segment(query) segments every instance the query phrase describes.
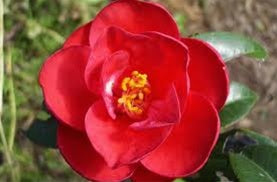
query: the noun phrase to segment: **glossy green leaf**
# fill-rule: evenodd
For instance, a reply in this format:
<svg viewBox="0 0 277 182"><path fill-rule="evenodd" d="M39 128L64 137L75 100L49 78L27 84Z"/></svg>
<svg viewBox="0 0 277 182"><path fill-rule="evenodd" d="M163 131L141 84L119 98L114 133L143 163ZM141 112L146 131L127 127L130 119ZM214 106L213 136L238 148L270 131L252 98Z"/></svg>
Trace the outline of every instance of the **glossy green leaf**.
<svg viewBox="0 0 277 182"><path fill-rule="evenodd" d="M253 161L245 156L241 154L230 153L230 160L232 167L240 182L275 182L274 178L264 169Z"/></svg>
<svg viewBox="0 0 277 182"><path fill-rule="evenodd" d="M277 148L277 143L275 141L268 137L258 133L245 129L242 129L238 132L241 133L253 139L260 145L265 145L276 146Z"/></svg>
<svg viewBox="0 0 277 182"><path fill-rule="evenodd" d="M245 149L245 150L241 153L246 156L253 161L259 166L265 170L276 182L277 180L277 148L276 146L262 145L258 145L256 146L252 146Z"/></svg>
<svg viewBox="0 0 277 182"><path fill-rule="evenodd" d="M219 52L225 61L228 61L234 58L244 55L246 55L263 61L267 56L267 52L263 46L257 42L247 37L245 37L241 35L236 34L227 32L208 32L210 33L195 34L194 37L208 42L210 44Z"/></svg>
<svg viewBox="0 0 277 182"><path fill-rule="evenodd" d="M25 131L24 132L27 137L33 142L39 145L49 148L56 148L57 146L56 140L57 136L57 121L53 118L49 118L49 119L45 121L41 120L35 120L29 128Z"/></svg>
<svg viewBox="0 0 277 182"><path fill-rule="evenodd" d="M238 177L241 182L276 182L277 180L277 148L276 146L264 145L255 145L257 146L252 146L248 147L239 154L230 153L230 161L235 173Z"/></svg>
<svg viewBox="0 0 277 182"><path fill-rule="evenodd" d="M228 95L227 101L224 107L220 113L221 123L222 127L225 128L234 123L243 117L249 112L256 102L258 97L257 94L245 86L241 84L234 82L232 84L231 82L229 97Z"/></svg>

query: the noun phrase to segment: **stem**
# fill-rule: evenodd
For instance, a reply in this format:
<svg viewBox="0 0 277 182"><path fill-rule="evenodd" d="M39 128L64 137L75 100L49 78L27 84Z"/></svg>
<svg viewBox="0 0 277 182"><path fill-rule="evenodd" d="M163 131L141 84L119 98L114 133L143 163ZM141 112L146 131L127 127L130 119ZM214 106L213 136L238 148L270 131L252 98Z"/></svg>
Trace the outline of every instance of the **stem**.
<svg viewBox="0 0 277 182"><path fill-rule="evenodd" d="M16 175L16 170L14 170L12 158L12 153L9 149L4 129L2 120L3 108L3 95L4 75L4 52L3 48L4 32L4 7L3 0L0 0L0 135L3 146L3 149L4 155L10 168L11 178L12 181L14 182L19 181L16 179L18 179Z"/></svg>
<svg viewBox="0 0 277 182"><path fill-rule="evenodd" d="M13 75L13 69L11 53L10 49L8 49L7 54L7 60L6 73L8 78L9 84L9 93L10 111L11 119L10 124L9 141L8 139L9 149L11 151L13 151L13 147L14 143L16 127L16 104L14 88Z"/></svg>

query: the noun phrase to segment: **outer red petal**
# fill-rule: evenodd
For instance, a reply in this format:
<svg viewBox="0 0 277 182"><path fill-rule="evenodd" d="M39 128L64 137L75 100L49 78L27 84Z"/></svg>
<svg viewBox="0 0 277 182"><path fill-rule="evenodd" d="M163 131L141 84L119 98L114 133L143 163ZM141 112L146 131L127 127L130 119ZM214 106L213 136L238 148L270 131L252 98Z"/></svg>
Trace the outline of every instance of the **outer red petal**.
<svg viewBox="0 0 277 182"><path fill-rule="evenodd" d="M86 122L86 130L89 138L91 142L94 147L104 158L110 167L117 167L123 164L128 164L137 162L148 153L154 149L158 146L163 142L170 132L172 127L164 127L139 131L134 130L129 127L131 123L126 116L117 117L116 120L111 119L107 112L103 102L102 101L98 101L90 108L87 114L85 124Z"/></svg>
<svg viewBox="0 0 277 182"><path fill-rule="evenodd" d="M105 28L112 26L120 27L129 32L136 33L140 33L148 31L155 31L170 35L171 37L179 38L179 32L176 24L174 20L170 14L163 8L159 5L152 3L134 0L119 0L111 3L102 10L94 19L90 33L90 44L94 45L98 38L102 33Z"/></svg>
<svg viewBox="0 0 277 182"><path fill-rule="evenodd" d="M209 98L218 110L222 108L227 98L229 89L229 80L226 66L221 57L214 48L209 45L203 41L189 38L186 38L181 40L188 46L189 50L190 59L189 70L189 74L191 86L191 90L199 93Z"/></svg>
<svg viewBox="0 0 277 182"><path fill-rule="evenodd" d="M59 125L58 130L58 146L61 153L65 159L74 170L81 175L86 178L90 180L103 181L110 181L108 182L117 181L121 181L131 176L135 168L134 165L119 167L121 168L113 169L109 168L101 156L94 150L89 141L87 137L84 133L77 131L65 126Z"/></svg>
<svg viewBox="0 0 277 182"><path fill-rule="evenodd" d="M88 24L83 25L77 29L68 37L63 46L63 48L64 48L76 45L80 45L89 46L89 36L91 24L91 22L87 23Z"/></svg>
<svg viewBox="0 0 277 182"><path fill-rule="evenodd" d="M152 172L148 170L144 167L141 164L135 171L131 178L133 182L172 182L174 179L161 176Z"/></svg>
<svg viewBox="0 0 277 182"><path fill-rule="evenodd" d="M192 174L198 171L206 162L219 136L220 124L218 114L212 103L198 94L191 93L187 110L184 114L181 123L174 128L169 136L162 145L161 145L141 161L144 166L151 171L164 176L173 177L184 177Z"/></svg>
<svg viewBox="0 0 277 182"><path fill-rule="evenodd" d="M47 105L54 115L59 119L68 125L72 127L80 130L84 130L84 123L85 115L88 109L94 101L94 97L88 90L85 83L84 78L84 72L87 62L90 51L90 48L86 46L73 46L58 51L46 60L41 70L39 77L39 81L42 88L45 100Z"/></svg>

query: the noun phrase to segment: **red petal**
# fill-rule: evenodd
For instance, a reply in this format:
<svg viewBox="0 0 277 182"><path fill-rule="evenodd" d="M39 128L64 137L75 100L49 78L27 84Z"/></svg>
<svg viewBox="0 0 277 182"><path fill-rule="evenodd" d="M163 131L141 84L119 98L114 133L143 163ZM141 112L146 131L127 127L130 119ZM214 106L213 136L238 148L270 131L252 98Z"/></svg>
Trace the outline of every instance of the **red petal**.
<svg viewBox="0 0 277 182"><path fill-rule="evenodd" d="M89 35L91 24L91 22L88 23L82 26L77 29L68 37L63 46L63 48L69 47L75 45L85 45L89 46Z"/></svg>
<svg viewBox="0 0 277 182"><path fill-rule="evenodd" d="M195 39L186 38L181 40L189 47L190 62L189 67L189 74L191 86L191 90L199 93L209 98L218 110L222 108L226 100L228 95L229 85L229 80L226 66L221 57L212 47L203 41Z"/></svg>
<svg viewBox="0 0 277 182"><path fill-rule="evenodd" d="M108 112L113 119L117 118L116 117L114 106L114 96L113 89L114 85L117 80L128 66L129 60L129 55L127 51L118 51L111 55L111 56L104 64L102 70L101 78L102 78L104 89L103 87L102 93Z"/></svg>
<svg viewBox="0 0 277 182"><path fill-rule="evenodd" d="M70 166L78 173L89 180L104 181L121 181L131 176L136 166L133 165L120 167L121 168L113 169L109 168L101 156L94 150L89 141L87 137L84 133L77 131L65 126L59 125L58 130L58 146L61 153Z"/></svg>
<svg viewBox="0 0 277 182"><path fill-rule="evenodd" d="M88 88L94 93L101 94L101 85L99 82L101 75L103 63L115 52L124 50L132 54L132 57L134 57L133 52L137 55L143 56L145 48L147 51L147 47L152 46L152 44L148 44L149 42L149 38L143 35L133 34L127 33L120 29L113 27L109 27L111 28L106 29L95 45L92 48L92 53L85 72L85 77Z"/></svg>
<svg viewBox="0 0 277 182"><path fill-rule="evenodd" d="M149 108L148 114L148 118L144 121L133 123L132 127L138 129L156 127L175 123L179 121L181 113L183 113L185 106L187 102L187 98L189 89L189 84L187 72L188 62L188 55L187 48L183 44L176 40L166 35L155 32L148 32L144 34L149 36L155 45L155 49L150 52L147 52L144 53L141 59L149 57L146 55L148 53L152 56L156 54L156 58L155 62L146 59L140 62L144 64L139 63L135 63L139 66L138 70L144 70L149 76L149 81L151 85L152 94L155 98Z"/></svg>
<svg viewBox="0 0 277 182"><path fill-rule="evenodd" d="M152 172L148 170L144 167L141 164L135 171L131 178L133 182L172 182L174 179L161 176Z"/></svg>
<svg viewBox="0 0 277 182"><path fill-rule="evenodd" d="M84 123L85 115L88 109L92 104L94 100L94 96L89 92L86 86L84 79L84 72L87 62L90 51L90 48L86 46L73 46L58 51L46 60L41 70L39 78L40 85L41 85L46 103L49 108L56 117L68 125L75 128L80 130L84 130Z"/></svg>
<svg viewBox="0 0 277 182"><path fill-rule="evenodd" d="M162 145L161 145L141 161L144 166L151 171L164 176L173 177L182 177L190 175L198 171L206 162L219 136L220 124L218 114L212 103L198 94L192 93L189 96L188 110L184 114L181 123L174 128L169 136Z"/></svg>
<svg viewBox="0 0 277 182"><path fill-rule="evenodd" d="M139 131L134 130L129 127L131 123L126 116L118 116L116 120L111 119L107 113L104 103L102 101L98 101L90 108L87 114L85 124L86 122L86 130L89 138L91 142L94 147L104 158L110 167L117 167L123 164L128 164L137 162L148 153L154 149L163 142L170 132L172 127L164 127Z"/></svg>
<svg viewBox="0 0 277 182"><path fill-rule="evenodd" d="M181 112L183 112L185 107L189 89L188 69L189 61L188 48L181 43L177 40L171 37L155 32L148 32L144 34L148 36L157 44L155 48L161 50L156 53L161 55L159 62L153 66L146 62L143 64L151 68L149 75L152 75L153 78L157 78L151 81L152 85L155 84L153 88L157 88L156 93L162 93L161 90L167 90L163 86L167 87L168 84L174 83L175 88L177 88L177 93L179 96L179 103L181 108ZM153 50L152 53L153 55Z"/></svg>
<svg viewBox="0 0 277 182"><path fill-rule="evenodd" d="M186 47L181 42L166 35L155 32L149 32L144 35L140 34L135 34L129 33L119 28L113 27L108 27L92 49L92 54L86 70L85 78L89 89L94 92L101 92L101 89L96 89L101 87L99 82L101 70L104 62L114 52L123 50L128 52L130 55L130 64L133 70L137 70L148 75L150 79L151 84L156 96L167 94L167 88L171 87L172 82L183 86L178 88L178 95L183 96L180 97L182 110L183 110L183 106L186 100L188 89L189 89L187 81L188 51ZM184 94L179 94L180 92Z"/></svg>
<svg viewBox="0 0 277 182"><path fill-rule="evenodd" d="M105 59L109 66L119 64L108 61L111 59L103 57L110 57L110 54L117 51L124 52L130 59L129 64L121 61L122 69L128 67L132 70L137 70L148 75L149 81L151 86L152 104L149 109L149 117L144 121L132 124L132 126L138 129L147 128L158 127L178 122L186 104L189 87L187 76L188 56L187 48L179 41L166 35L155 32L148 32L143 35L129 33L121 29L114 27L109 27L99 40L93 49L93 54L94 62L90 61L86 71L86 79L88 87L92 90L99 88L100 92L108 87L100 88L104 86L98 82L105 76L109 81L112 74L111 73L116 71L113 69L110 74L106 74L107 71L102 70L102 76L100 76L99 69L104 69L102 63L96 62ZM112 118L116 118L111 105L111 101L112 92L109 97L104 96L108 111ZM171 90L175 87L178 88L177 94ZM112 82L116 82L115 77ZM122 59L116 61L120 62ZM101 68L100 67L96 65L101 65Z"/></svg>
<svg viewBox="0 0 277 182"><path fill-rule="evenodd" d="M131 127L138 130L149 128L152 128L166 126L174 124L180 121L181 115L180 106L177 93L174 86L172 84L172 86L169 90L167 95L163 99L159 100L153 100L149 106L149 108L147 112L147 117L145 120L133 123L129 126Z"/></svg>
<svg viewBox="0 0 277 182"><path fill-rule="evenodd" d="M159 5L152 3L134 0L119 0L111 3L107 6L97 15L92 24L92 27L90 33L90 44L94 45L98 38L102 33L105 28L112 26L120 27L129 32L136 33L140 33L148 31L155 31L170 35L176 38L179 38L179 32L177 26L172 17L167 11Z"/></svg>

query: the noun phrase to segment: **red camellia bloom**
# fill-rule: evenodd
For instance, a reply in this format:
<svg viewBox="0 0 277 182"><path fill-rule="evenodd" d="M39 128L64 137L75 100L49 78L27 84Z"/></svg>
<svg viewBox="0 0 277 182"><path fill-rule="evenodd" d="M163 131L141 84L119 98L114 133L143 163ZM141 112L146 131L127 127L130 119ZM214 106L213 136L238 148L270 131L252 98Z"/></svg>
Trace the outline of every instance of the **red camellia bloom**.
<svg viewBox="0 0 277 182"><path fill-rule="evenodd" d="M135 0L119 0L111 3L102 10L92 21L73 32L64 44L62 48L46 60L41 70L39 81L42 88L47 106L59 121L58 134L58 147L61 153L70 166L81 175L89 180L102 181L121 181L130 177L133 181L169 181L175 178L188 176L197 172L206 162L219 136L220 124L218 113L224 104L228 93L228 78L225 65L218 53L210 46L203 41L191 38L181 38L177 26L170 14L161 5Z"/></svg>

